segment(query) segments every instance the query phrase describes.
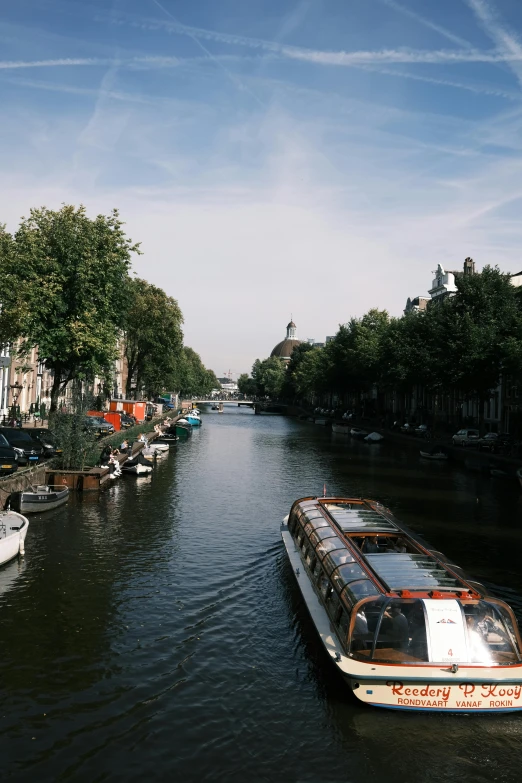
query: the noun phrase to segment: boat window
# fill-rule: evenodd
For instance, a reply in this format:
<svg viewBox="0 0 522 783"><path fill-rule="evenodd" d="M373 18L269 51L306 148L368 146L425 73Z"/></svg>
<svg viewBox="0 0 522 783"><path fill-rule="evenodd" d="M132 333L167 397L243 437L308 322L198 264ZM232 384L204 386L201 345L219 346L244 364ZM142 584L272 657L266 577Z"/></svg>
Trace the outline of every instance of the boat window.
<svg viewBox="0 0 522 783"><path fill-rule="evenodd" d="M322 517L315 520L311 520L308 524L312 527L311 528L315 530L321 528L330 527L330 525L327 520Z"/></svg>
<svg viewBox="0 0 522 783"><path fill-rule="evenodd" d="M336 532L329 526L326 528L321 528L315 531L315 534L319 540L321 540L332 537L337 537Z"/></svg>
<svg viewBox="0 0 522 783"><path fill-rule="evenodd" d="M345 609L341 609L341 611L337 619L336 624L338 628L340 637L345 647L347 643L348 633L350 622L350 615Z"/></svg>
<svg viewBox="0 0 522 783"><path fill-rule="evenodd" d="M324 599L326 597L327 591L332 589L329 581L326 575L321 570L317 581L317 585Z"/></svg>
<svg viewBox="0 0 522 783"><path fill-rule="evenodd" d="M338 591L341 592L344 586L354 581L364 579L367 575L357 563L354 562L341 565L332 573L332 582Z"/></svg>
<svg viewBox="0 0 522 783"><path fill-rule="evenodd" d="M325 555L334 550L338 549L342 549L346 551L346 544L337 537L334 538L329 538L319 542L316 549L317 556L321 559L323 559Z"/></svg>
<svg viewBox="0 0 522 783"><path fill-rule="evenodd" d="M323 573L323 572L320 561L316 558L315 562L313 565L311 569L313 578L316 582L319 578L321 573Z"/></svg>
<svg viewBox="0 0 522 783"><path fill-rule="evenodd" d="M389 601L377 625L373 660L396 662L400 661L413 662L429 662L425 615L422 600L410 600L394 599Z"/></svg>
<svg viewBox="0 0 522 783"><path fill-rule="evenodd" d="M293 535L296 526L297 520L297 516L295 512L292 512L289 519L288 524L288 528L289 532Z"/></svg>
<svg viewBox="0 0 522 783"><path fill-rule="evenodd" d="M316 558L315 553L312 547L308 546L308 548L306 554L305 560L310 569L312 569L313 563L315 562Z"/></svg>
<svg viewBox="0 0 522 783"><path fill-rule="evenodd" d="M474 603L462 602L461 604L464 614L467 636L468 653L471 663L496 664L494 663L506 664L518 662L520 658L517 642L511 618L502 605L484 601L472 602Z"/></svg>
<svg viewBox="0 0 522 783"><path fill-rule="evenodd" d="M329 575L330 573L340 565L347 563L354 562L354 559L351 553L347 550L336 550L327 555L324 561L324 567Z"/></svg>
<svg viewBox="0 0 522 783"><path fill-rule="evenodd" d="M359 657L370 658L373 645L375 631L383 608L389 600L384 597L379 597L378 599L362 603L357 609L351 630L350 641L350 651Z"/></svg>
<svg viewBox="0 0 522 783"><path fill-rule="evenodd" d="M375 595L380 595L379 591L373 583L366 579L357 581L351 583L344 588L342 595L346 595L353 604L365 597Z"/></svg>
<svg viewBox="0 0 522 783"><path fill-rule="evenodd" d="M334 622L338 615L341 605L340 600L335 590L331 589L326 596L325 604L326 608Z"/></svg>

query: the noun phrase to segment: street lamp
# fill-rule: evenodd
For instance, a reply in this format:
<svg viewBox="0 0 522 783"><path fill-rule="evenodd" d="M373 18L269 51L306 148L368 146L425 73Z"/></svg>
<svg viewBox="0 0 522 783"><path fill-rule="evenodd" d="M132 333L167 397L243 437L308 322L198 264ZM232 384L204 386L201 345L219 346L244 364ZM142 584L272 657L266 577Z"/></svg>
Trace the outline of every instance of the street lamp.
<svg viewBox="0 0 522 783"><path fill-rule="evenodd" d="M23 390L23 386L16 381L15 384L10 385L10 387L12 394L13 405L16 405L17 402L21 392Z"/></svg>

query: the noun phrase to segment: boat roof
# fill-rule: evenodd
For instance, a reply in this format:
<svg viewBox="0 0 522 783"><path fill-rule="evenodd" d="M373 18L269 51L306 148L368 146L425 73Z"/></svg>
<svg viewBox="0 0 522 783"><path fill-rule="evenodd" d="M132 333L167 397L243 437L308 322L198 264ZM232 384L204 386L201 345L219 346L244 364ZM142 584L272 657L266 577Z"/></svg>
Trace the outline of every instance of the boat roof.
<svg viewBox="0 0 522 783"><path fill-rule="evenodd" d="M407 592L426 593L458 593L475 597L479 594L475 582L470 583L460 568L452 564L440 553L430 549L396 521L389 509L374 501L348 498L307 498L295 502L293 509L300 507L302 513L308 520L315 520L315 528L321 516L332 528L332 537L337 536L358 562L367 567L368 576L383 593ZM410 551L392 551L388 549L365 553L358 544L369 538L378 539L401 538ZM327 538L327 530L321 530L321 540Z"/></svg>

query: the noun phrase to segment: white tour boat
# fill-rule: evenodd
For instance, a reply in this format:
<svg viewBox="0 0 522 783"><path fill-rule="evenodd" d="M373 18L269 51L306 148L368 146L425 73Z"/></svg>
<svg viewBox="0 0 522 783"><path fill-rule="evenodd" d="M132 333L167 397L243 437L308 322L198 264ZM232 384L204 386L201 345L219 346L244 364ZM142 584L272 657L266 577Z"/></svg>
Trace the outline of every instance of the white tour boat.
<svg viewBox="0 0 522 783"><path fill-rule="evenodd" d="M24 543L28 528L29 523L26 517L14 511L0 512L0 565L12 559L19 553L24 555Z"/></svg>
<svg viewBox="0 0 522 783"><path fill-rule="evenodd" d="M348 498L305 498L295 502L281 529L282 537L301 592L324 646L357 698L371 705L396 709L461 712L504 712L522 710L522 643L514 614L507 604L489 595L481 584L471 580L442 554L429 548L397 522L389 510L374 501Z"/></svg>

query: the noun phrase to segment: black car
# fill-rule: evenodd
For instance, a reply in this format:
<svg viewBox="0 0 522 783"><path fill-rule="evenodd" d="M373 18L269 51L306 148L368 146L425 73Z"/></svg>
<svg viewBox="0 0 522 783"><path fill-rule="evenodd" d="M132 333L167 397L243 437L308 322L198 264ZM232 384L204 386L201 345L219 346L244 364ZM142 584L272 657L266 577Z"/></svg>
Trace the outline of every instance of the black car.
<svg viewBox="0 0 522 783"><path fill-rule="evenodd" d="M510 450L513 445L513 439L508 433L496 433L490 432L478 440L478 446L479 450L490 451L491 453L500 452L506 452Z"/></svg>
<svg viewBox="0 0 522 783"><path fill-rule="evenodd" d="M54 457L62 453L62 449L57 446L54 434L45 428L34 428L36 429L27 430L28 434L40 445L43 447L43 457Z"/></svg>
<svg viewBox="0 0 522 783"><path fill-rule="evenodd" d="M114 426L104 419L103 416L85 416L85 428L93 432L99 438L111 434L115 432Z"/></svg>
<svg viewBox="0 0 522 783"><path fill-rule="evenodd" d="M7 440L0 433L0 475L8 475L14 473L18 468L18 456L14 449L9 444Z"/></svg>
<svg viewBox="0 0 522 783"><path fill-rule="evenodd" d="M131 428L129 427L135 426L135 419L127 414L122 413L121 415L120 413L120 419L121 427L122 429L127 428Z"/></svg>
<svg viewBox="0 0 522 783"><path fill-rule="evenodd" d="M0 432L7 441L10 447L12 447L18 456L18 465L23 466L29 464L35 464L42 458L44 450L42 445L37 442L30 436L26 430L15 428L1 427Z"/></svg>

